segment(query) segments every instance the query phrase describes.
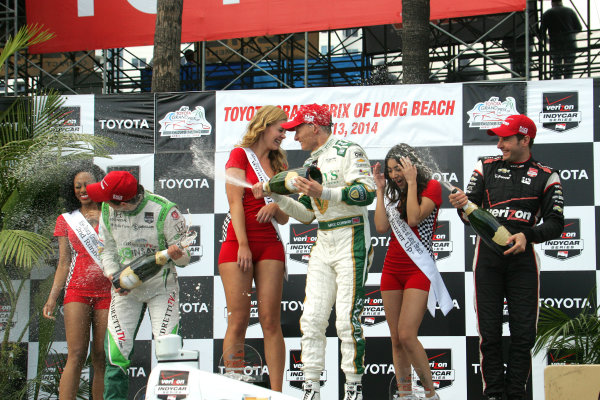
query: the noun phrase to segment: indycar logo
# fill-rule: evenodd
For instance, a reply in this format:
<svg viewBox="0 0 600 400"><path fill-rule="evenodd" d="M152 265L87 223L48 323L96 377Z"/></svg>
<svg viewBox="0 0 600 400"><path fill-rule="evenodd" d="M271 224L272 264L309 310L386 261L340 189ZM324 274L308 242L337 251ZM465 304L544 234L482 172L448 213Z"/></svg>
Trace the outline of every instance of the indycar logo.
<svg viewBox="0 0 600 400"><path fill-rule="evenodd" d="M386 321L383 303L381 296L380 290L373 286L366 286L365 289L366 294L365 295L364 306L361 318L363 325L375 325Z"/></svg>
<svg viewBox="0 0 600 400"><path fill-rule="evenodd" d="M584 240L581 238L580 219L565 219L565 223L564 230L559 238L550 240L543 243L541 247L545 255L560 260L566 260L581 254L584 248Z"/></svg>
<svg viewBox="0 0 600 400"><path fill-rule="evenodd" d="M453 385L455 378L455 371L452 367L452 349L447 348L445 349L426 349L432 375L433 384L436 390L445 388ZM414 373L413 376L418 386L423 386L416 373Z"/></svg>
<svg viewBox="0 0 600 400"><path fill-rule="evenodd" d="M304 375L302 370L303 364L301 360L301 350L297 349L289 349L289 367L286 371L286 379L289 383L291 387L302 390L302 385L304 381ZM327 370L322 370L320 377L320 386L323 386L327 380Z"/></svg>
<svg viewBox="0 0 600 400"><path fill-rule="evenodd" d="M542 111L539 115L539 121L545 129L551 130L557 132L564 132L572 129L578 127L582 119L582 115L578 108L578 92L547 92L542 94L542 101L543 107Z"/></svg>
<svg viewBox="0 0 600 400"><path fill-rule="evenodd" d="M438 261L446 258L450 256L453 250L453 243L450 239L450 222L448 221L439 220L435 229L433 236L432 245L432 249L435 260Z"/></svg>
<svg viewBox="0 0 600 400"><path fill-rule="evenodd" d="M290 231L289 242L286 247L287 247L286 252L291 260L304 264L308 264L311 250L316 240L317 229L317 225L291 224L290 227Z"/></svg>

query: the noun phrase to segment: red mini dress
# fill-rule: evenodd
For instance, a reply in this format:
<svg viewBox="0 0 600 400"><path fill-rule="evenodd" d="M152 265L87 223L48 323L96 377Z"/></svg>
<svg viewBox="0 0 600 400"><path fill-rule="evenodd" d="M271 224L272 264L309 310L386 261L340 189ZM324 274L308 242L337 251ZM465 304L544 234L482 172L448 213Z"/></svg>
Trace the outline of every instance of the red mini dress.
<svg viewBox="0 0 600 400"><path fill-rule="evenodd" d="M282 243L279 239L273 225L270 221L265 223L259 223L257 220L257 214L261 208L265 206L265 201L262 199L256 199L253 194L251 189L245 187L242 201L245 217L246 233L253 258L253 262L255 263L261 260L274 260L285 261L285 254ZM259 180L247 158L245 150L240 147L232 149L229 159L226 164L226 168L238 168L245 171L246 181L252 184L256 184ZM226 239L222 244L219 256L218 263L237 262L238 244L233 225L230 220L227 229Z"/></svg>
<svg viewBox="0 0 600 400"><path fill-rule="evenodd" d="M64 304L71 302L80 302L88 304L96 309L108 309L110 304L111 294L111 283L104 275L100 266L96 264L75 233L61 214L56 221L54 233L54 237L67 237L71 250L71 262L65 286L65 293ZM98 225L94 229L98 234Z"/></svg>
<svg viewBox="0 0 600 400"><path fill-rule="evenodd" d="M408 255L398 241L394 233L392 231L389 245L385 259L381 277L381 290L404 290L410 288L414 288L429 291L430 285L430 281ZM418 225L411 228L415 234L427 249L431 251L433 234L436 226L438 212L442 203L441 190L441 185L437 180L431 179L422 193L421 197L431 199L435 205L433 212Z"/></svg>

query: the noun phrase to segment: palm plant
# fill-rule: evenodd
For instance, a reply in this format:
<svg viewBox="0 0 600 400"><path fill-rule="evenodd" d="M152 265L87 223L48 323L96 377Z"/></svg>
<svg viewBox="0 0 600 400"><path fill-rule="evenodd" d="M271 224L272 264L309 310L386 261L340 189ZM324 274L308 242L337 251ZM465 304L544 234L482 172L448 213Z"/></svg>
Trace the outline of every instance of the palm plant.
<svg viewBox="0 0 600 400"><path fill-rule="evenodd" d="M600 307L595 304L592 293L588 298L587 304L576 317L571 317L555 307L543 306L540 310L534 354L546 349L558 350L562 355L569 355L569 362L577 364L600 364Z"/></svg>
<svg viewBox="0 0 600 400"><path fill-rule="evenodd" d="M19 372L14 363L24 349L17 344L22 341L31 320L40 316L34 314L19 332L11 332L15 324L15 315L17 304L32 269L53 255L50 227L58 212L58 182L62 181L65 169L74 158L106 155L107 140L92 135L67 132L64 128L62 110L63 99L56 93L15 98L8 108L0 113L0 291L4 300L2 304L9 309L0 343L0 393L7 398L19 398L25 393L18 377ZM0 54L0 65L16 52L32 44L47 40L54 36L37 26L25 26L12 38L8 40ZM40 349L49 349L53 327L43 326L52 322L40 319L40 333L46 332L45 338L40 337ZM39 297L48 293L38 293ZM38 374L41 367L38 361Z"/></svg>

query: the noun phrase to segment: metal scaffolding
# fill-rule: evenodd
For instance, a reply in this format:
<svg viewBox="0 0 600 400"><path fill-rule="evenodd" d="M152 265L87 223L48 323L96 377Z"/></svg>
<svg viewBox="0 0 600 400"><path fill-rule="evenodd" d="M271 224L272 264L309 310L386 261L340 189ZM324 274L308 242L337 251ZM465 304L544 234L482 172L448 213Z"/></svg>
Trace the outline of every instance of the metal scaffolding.
<svg viewBox="0 0 600 400"><path fill-rule="evenodd" d="M216 90L392 84L402 82L402 53L401 26L387 25L340 30L247 38L185 44L182 48L181 91ZM527 0L527 11L434 21L430 22L430 81L435 82L448 82L482 80L508 80L551 79L551 58L544 39L539 31L539 22L545 9L543 0ZM1 86L5 95L34 92L42 89L53 88L66 94L81 93L117 93L149 91L152 71L150 61L136 53L138 48L119 48L85 52L33 55L23 51L3 65ZM578 48L573 77L600 77L600 30L590 30L591 9L589 0L583 13L566 0L565 4L577 12L585 30L577 36ZM0 0L0 42L4 43L25 21L24 0ZM183 59L185 50L192 50L189 59Z"/></svg>

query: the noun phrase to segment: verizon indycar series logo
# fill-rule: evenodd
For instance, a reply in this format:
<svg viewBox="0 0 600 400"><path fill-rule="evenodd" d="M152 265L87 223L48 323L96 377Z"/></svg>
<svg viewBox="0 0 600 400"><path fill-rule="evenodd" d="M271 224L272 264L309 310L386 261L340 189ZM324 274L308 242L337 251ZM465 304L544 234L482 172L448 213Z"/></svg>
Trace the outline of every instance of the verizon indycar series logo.
<svg viewBox="0 0 600 400"><path fill-rule="evenodd" d="M155 389L155 392L159 399L185 399L187 394L189 394L189 371L162 370L160 372L158 384Z"/></svg>
<svg viewBox="0 0 600 400"><path fill-rule="evenodd" d="M575 256L579 256L584 248L584 242L581 236L580 223L580 219L565 219L565 223L564 230L559 238L544 242L541 246L546 256L561 260L565 260Z"/></svg>
<svg viewBox="0 0 600 400"><path fill-rule="evenodd" d="M205 113L205 109L201 106L196 106L194 110L190 110L188 106L182 106L176 111L169 112L159 121L160 127L160 135L173 138L183 138L198 137L211 134L212 130L212 125L206 120Z"/></svg>
<svg viewBox="0 0 600 400"><path fill-rule="evenodd" d="M453 248L453 244L450 240L450 221L443 221L439 220L433 235L432 246L433 253L436 260L441 260L445 258L449 257L452 252Z"/></svg>
<svg viewBox="0 0 600 400"><path fill-rule="evenodd" d="M291 224L290 229L289 243L287 246L287 254L289 255L290 259L301 263L308 264L308 261L312 247L316 240L317 229L317 225Z"/></svg>
<svg viewBox="0 0 600 400"><path fill-rule="evenodd" d="M582 117L581 113L578 109L578 92L551 92L547 93L543 93L543 100L542 98L543 108L538 119L544 128L558 132L566 131L578 127Z"/></svg>
<svg viewBox="0 0 600 400"><path fill-rule="evenodd" d="M385 313L383 303L381 296L380 290L373 286L366 286L365 288L366 296L365 294L364 306L361 318L364 325L374 325L385 321Z"/></svg>
<svg viewBox="0 0 600 400"><path fill-rule="evenodd" d="M466 111L469 116L468 124L470 128L475 128L481 130L486 130L498 127L509 115L519 114L516 108L516 100L512 97L507 97L505 101L501 101L499 97L493 96L486 101L478 102L470 111Z"/></svg>
<svg viewBox="0 0 600 400"><path fill-rule="evenodd" d="M432 375L433 384L436 390L451 386L454 382L455 378L455 371L452 367L452 349L426 349ZM418 374L414 373L414 379L417 379L417 385L422 387L422 383L418 379Z"/></svg>
<svg viewBox="0 0 600 400"><path fill-rule="evenodd" d="M58 121L64 131L70 133L82 133L81 118L81 106L64 106L59 108L59 117Z"/></svg>
<svg viewBox="0 0 600 400"><path fill-rule="evenodd" d="M304 381L304 377L302 369L303 365L301 358L301 350L294 349L289 351L289 369L286 370L286 379L292 387L302 390L302 385ZM327 370L322 370L320 377L320 386L323 386L327 379Z"/></svg>

